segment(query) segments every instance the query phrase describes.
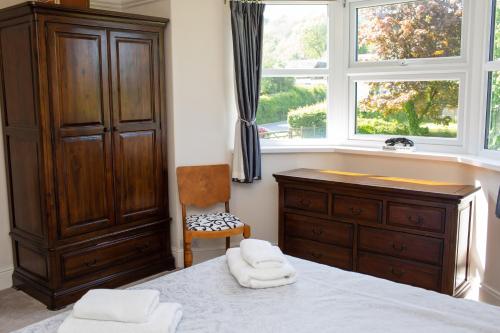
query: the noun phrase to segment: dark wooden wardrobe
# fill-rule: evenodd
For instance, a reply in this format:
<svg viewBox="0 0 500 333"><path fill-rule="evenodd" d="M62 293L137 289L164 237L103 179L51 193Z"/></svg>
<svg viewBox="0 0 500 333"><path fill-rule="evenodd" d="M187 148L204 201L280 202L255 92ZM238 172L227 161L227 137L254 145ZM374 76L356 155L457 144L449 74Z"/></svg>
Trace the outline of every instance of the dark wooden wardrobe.
<svg viewBox="0 0 500 333"><path fill-rule="evenodd" d="M169 218L167 191L166 129L164 68L165 54L163 39L167 20L158 18L95 10L71 8L32 2L0 10L1 108L7 170L11 229L15 262L14 285L43 302L52 310L74 301L90 288L119 286L159 272L175 268L170 249Z"/></svg>

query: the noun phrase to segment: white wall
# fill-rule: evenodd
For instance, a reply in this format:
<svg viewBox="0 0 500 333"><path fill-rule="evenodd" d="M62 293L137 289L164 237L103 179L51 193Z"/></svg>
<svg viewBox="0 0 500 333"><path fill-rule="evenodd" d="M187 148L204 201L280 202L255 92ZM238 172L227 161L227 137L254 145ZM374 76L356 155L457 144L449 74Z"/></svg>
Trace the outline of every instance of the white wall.
<svg viewBox="0 0 500 333"><path fill-rule="evenodd" d="M4 166L4 149L2 128L0 129L1 138L0 136L0 290L10 287L12 284L12 278L11 278L13 271L12 252L11 243L9 235L9 212L7 195L6 174L6 169Z"/></svg>

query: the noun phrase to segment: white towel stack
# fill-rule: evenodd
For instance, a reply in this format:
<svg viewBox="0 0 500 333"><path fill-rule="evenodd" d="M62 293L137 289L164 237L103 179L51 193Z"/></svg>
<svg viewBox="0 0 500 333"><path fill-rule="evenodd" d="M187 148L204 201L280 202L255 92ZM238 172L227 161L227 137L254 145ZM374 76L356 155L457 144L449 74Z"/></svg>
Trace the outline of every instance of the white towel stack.
<svg viewBox="0 0 500 333"><path fill-rule="evenodd" d="M266 241L250 239L245 239L240 244L240 248L231 248L227 250L226 256L230 272L242 286L255 289L278 287L290 284L296 282L297 274L295 270L289 263L279 248L272 245Z"/></svg>
<svg viewBox="0 0 500 333"><path fill-rule="evenodd" d="M180 304L174 303L159 303L159 292L155 290L116 290L96 289L88 292L75 304L72 312L58 329L58 333L157 333L174 333L182 317L182 308Z"/></svg>

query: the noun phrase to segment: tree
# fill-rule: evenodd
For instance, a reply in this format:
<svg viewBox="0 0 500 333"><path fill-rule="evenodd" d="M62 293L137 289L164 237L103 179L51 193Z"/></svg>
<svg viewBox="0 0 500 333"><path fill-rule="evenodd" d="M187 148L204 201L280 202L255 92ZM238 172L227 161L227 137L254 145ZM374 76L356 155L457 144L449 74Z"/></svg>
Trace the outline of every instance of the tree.
<svg viewBox="0 0 500 333"><path fill-rule="evenodd" d="M306 28L302 36L302 42L304 50L304 54L306 58L311 59L318 59L322 58L325 54L327 49L327 26L324 22L320 22L312 25Z"/></svg>
<svg viewBox="0 0 500 333"><path fill-rule="evenodd" d="M372 52L378 60L392 60L456 56L460 55L461 45L461 31L463 8L460 0L428 0L364 8L360 13L358 39L359 48ZM403 82L371 82L369 96L359 104L366 111L378 111L385 115L404 112L406 116L407 125L411 135L424 135L427 129L421 127L422 122L429 119L435 122L442 123L450 122L450 118L441 115L443 109L456 109L458 105L458 84L454 81L407 81Z"/></svg>

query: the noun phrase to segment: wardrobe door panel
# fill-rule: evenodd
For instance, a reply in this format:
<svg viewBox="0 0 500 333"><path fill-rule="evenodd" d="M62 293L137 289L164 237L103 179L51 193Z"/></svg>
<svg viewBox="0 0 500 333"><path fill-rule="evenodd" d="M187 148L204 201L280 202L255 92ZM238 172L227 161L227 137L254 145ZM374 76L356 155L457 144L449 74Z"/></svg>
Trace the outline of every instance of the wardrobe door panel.
<svg viewBox="0 0 500 333"><path fill-rule="evenodd" d="M50 74L51 102L53 107L56 169L58 192L59 236L64 238L90 232L114 225L114 217L111 138L109 131L110 123L107 40L106 30L67 24L52 24L48 23L48 46Z"/></svg>
<svg viewBox="0 0 500 333"><path fill-rule="evenodd" d="M162 136L159 116L160 104L160 90L159 77L160 73L159 58L159 35L154 33L136 32L110 31L110 52L112 80L114 148L115 154L115 175L118 222L124 223L163 217L164 211L162 195L164 191L162 169L162 149L161 144Z"/></svg>
<svg viewBox="0 0 500 333"><path fill-rule="evenodd" d="M117 184L121 221L128 222L147 217L157 215L159 212L160 201L159 184L158 180L161 179L161 171L158 164L160 157L158 148L160 144L159 139L155 131L146 131L119 133L118 138L119 144L115 146L116 160L116 175L118 180Z"/></svg>
<svg viewBox="0 0 500 333"><path fill-rule="evenodd" d="M119 122L150 121L154 121L154 82L152 46L152 40L147 40L133 41L116 39L115 45L118 56L117 70L118 80L120 91L118 98L120 104Z"/></svg>
<svg viewBox="0 0 500 333"><path fill-rule="evenodd" d="M69 137L63 139L61 146L61 155L59 179L61 187L61 207L65 207L61 212L61 220L60 227L62 236L69 236L86 232L110 225L112 221L109 199L111 195L107 188L107 167L106 162L109 157L109 142L104 135L93 135L91 136Z"/></svg>

